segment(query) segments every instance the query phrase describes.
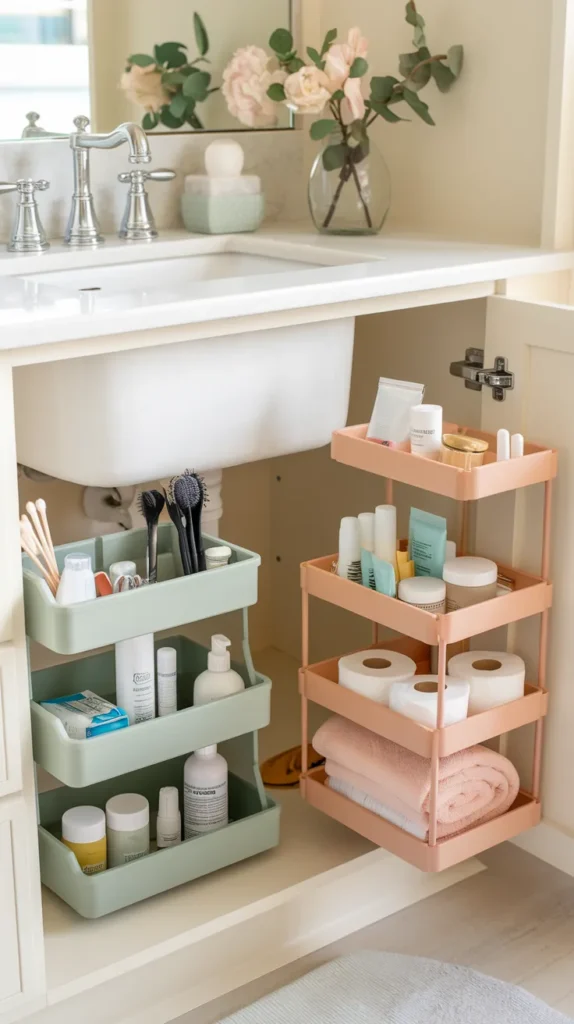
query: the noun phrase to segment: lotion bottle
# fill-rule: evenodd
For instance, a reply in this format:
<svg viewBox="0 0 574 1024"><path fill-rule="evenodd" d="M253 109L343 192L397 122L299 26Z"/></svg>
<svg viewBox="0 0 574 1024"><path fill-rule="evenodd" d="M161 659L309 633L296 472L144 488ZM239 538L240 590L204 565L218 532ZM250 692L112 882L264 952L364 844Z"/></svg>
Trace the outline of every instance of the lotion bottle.
<svg viewBox="0 0 574 1024"><path fill-rule="evenodd" d="M199 749L186 760L184 767L184 836L186 840L195 836L207 833L225 826L228 822L228 767L225 758L218 754L216 744Z"/></svg>
<svg viewBox="0 0 574 1024"><path fill-rule="evenodd" d="M239 692L245 689L245 684L241 676L230 667L231 663L230 655L228 648L231 642L228 638L217 633L211 637L212 648L208 656L208 668L195 679L193 705L202 705Z"/></svg>

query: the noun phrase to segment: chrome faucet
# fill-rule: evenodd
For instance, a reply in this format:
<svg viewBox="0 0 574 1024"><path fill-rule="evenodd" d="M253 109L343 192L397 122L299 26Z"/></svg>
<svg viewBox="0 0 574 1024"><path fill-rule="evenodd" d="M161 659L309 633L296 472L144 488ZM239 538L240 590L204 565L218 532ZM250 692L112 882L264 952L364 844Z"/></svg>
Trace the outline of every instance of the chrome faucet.
<svg viewBox="0 0 574 1024"><path fill-rule="evenodd" d="M19 179L14 182L0 182L0 195L12 192L18 192L18 203L16 209L16 218L10 241L7 246L8 251L19 253L41 252L50 247L39 216L35 195L36 190L43 191L49 188L49 182L43 178L37 181L31 179Z"/></svg>
<svg viewBox="0 0 574 1024"><path fill-rule="evenodd" d="M101 234L90 186L90 149L109 149L127 143L129 147L129 162L135 164L150 163L151 155L147 136L139 125L132 123L124 123L108 134L93 134L86 131L90 121L85 115L74 118L74 124L77 131L71 134L70 140L74 161L74 188L71 211L65 236L66 243L75 247L97 247L103 244L105 240Z"/></svg>

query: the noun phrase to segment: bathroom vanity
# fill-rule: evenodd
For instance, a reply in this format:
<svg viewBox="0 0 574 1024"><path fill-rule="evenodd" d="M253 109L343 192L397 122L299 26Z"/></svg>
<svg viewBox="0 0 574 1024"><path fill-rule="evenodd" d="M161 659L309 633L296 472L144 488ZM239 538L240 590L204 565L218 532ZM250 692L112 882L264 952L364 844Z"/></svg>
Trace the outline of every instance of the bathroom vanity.
<svg viewBox="0 0 574 1024"><path fill-rule="evenodd" d="M481 869L474 861L430 877L328 822L289 793L283 849L94 922L81 920L49 893L42 911L19 540L17 462L80 484L119 485L170 475L191 462L198 471L277 458L275 475L284 485L278 544L284 554L273 570L280 602L297 601L298 562L309 553L303 527L308 510L299 497L301 486L316 487L326 532L347 509L352 478L341 476L339 494L327 494L311 479L333 430L346 424L356 330L355 375L370 402L379 372L426 381L442 404L473 402L467 421L492 433L502 426L559 449L566 464L572 445L568 428L574 348L574 253L401 237L329 238L301 229L272 226L253 235L202 237L167 231L153 244L123 244L112 238L98 251L72 252L56 243L42 255L0 256L0 479L5 497L1 531L0 642L0 1019L3 1024L26 1017L41 1024L111 1020L164 1021ZM499 402L487 383L479 394L448 373L447 350L416 331L405 344L397 315L412 316L440 305L453 317L466 303L472 315L474 347L480 340L485 368L505 357L514 385ZM536 567L532 522L541 515L536 496L522 494L492 500L476 519L476 537L481 553ZM559 539L554 571L556 602L567 601L568 577L559 560L569 557L568 482L559 487L554 528ZM569 659L569 626L565 612L555 621L548 682L559 710L565 687L555 668ZM162 429L149 435L138 407L126 418L124 400L129 392L154 402ZM528 623L511 628L523 654L529 651ZM312 856L300 839L307 828L317 827L317 852ZM396 335L378 338L383 319L372 314L390 314ZM469 339L462 332L450 360L463 360ZM486 299L486 321L475 315Z"/></svg>

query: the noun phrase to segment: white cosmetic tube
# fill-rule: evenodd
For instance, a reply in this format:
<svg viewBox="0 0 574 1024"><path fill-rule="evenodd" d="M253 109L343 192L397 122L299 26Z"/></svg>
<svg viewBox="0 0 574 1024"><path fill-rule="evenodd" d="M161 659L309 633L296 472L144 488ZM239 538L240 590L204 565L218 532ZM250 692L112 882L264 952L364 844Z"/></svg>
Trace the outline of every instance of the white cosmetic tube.
<svg viewBox="0 0 574 1024"><path fill-rule="evenodd" d="M389 563L394 566L396 562L397 540L396 509L395 505L379 505L375 511L375 553L378 558Z"/></svg>

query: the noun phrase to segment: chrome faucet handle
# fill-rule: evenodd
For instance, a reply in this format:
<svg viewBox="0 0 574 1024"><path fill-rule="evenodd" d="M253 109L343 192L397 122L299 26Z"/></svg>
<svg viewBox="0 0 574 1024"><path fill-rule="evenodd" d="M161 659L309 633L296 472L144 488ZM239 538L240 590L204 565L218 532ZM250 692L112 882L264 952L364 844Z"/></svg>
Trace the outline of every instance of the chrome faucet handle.
<svg viewBox="0 0 574 1024"><path fill-rule="evenodd" d="M40 218L35 196L35 191L44 191L48 189L51 183L44 179L35 180L29 179L19 179L15 182L0 182L0 194L12 192L18 192L19 197L16 212L16 219L11 239L7 247L10 252L38 252L47 249L49 245Z"/></svg>
<svg viewBox="0 0 574 1024"><path fill-rule="evenodd" d="M173 170L163 169L152 171L146 171L140 168L119 173L118 182L130 184L125 212L122 221L119 233L120 238L143 241L150 240L158 235L145 186L147 181L167 182L173 180L177 174Z"/></svg>
<svg viewBox="0 0 574 1024"><path fill-rule="evenodd" d="M90 118L84 115L79 115L73 119L73 123L76 128L78 132L83 132L87 129L90 124Z"/></svg>

